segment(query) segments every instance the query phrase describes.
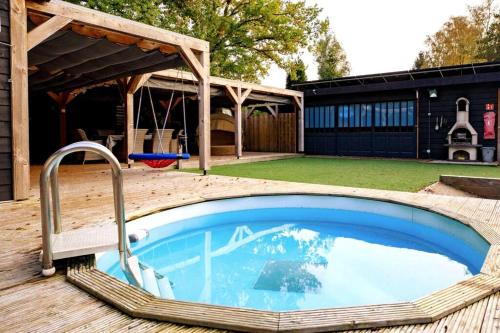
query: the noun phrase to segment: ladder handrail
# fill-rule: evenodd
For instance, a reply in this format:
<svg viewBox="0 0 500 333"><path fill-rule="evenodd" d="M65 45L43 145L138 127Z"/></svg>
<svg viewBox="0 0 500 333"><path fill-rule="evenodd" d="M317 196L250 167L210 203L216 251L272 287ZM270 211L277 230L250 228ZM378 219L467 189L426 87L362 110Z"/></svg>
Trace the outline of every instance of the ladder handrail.
<svg viewBox="0 0 500 333"><path fill-rule="evenodd" d="M118 247L120 258L120 266L129 281L135 285L139 285L137 280L129 266L128 258L130 254L127 241L125 222L125 213L123 191L123 179L122 170L119 162L110 150L100 144L88 141L80 141L61 148L49 157L42 168L40 176L40 197L42 232L42 275L49 276L55 273L55 268L53 264L52 241L52 234L61 232L60 202L58 178L58 171L60 163L64 157L72 153L86 151L95 153L101 156L110 163L112 171L112 177L114 200L115 219L118 226ZM51 218L50 195L52 198L52 203L53 217ZM53 219L54 231L52 228L52 219Z"/></svg>

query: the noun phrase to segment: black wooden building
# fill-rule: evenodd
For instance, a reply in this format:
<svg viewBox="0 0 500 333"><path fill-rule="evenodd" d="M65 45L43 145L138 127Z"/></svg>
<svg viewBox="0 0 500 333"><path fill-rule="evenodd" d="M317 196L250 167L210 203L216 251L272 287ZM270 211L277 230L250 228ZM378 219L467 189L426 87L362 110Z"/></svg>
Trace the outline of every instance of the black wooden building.
<svg viewBox="0 0 500 333"><path fill-rule="evenodd" d="M10 42L9 19L9 1L2 0L0 3L0 19L1 23L0 38L0 201L12 199L13 195L12 190L12 161L11 154L12 150L11 137L11 117L10 78Z"/></svg>
<svg viewBox="0 0 500 333"><path fill-rule="evenodd" d="M498 115L495 126L496 138L485 140L483 134L484 127L483 120L486 104L494 104L494 109L498 111L500 90L500 62L456 66L348 77L336 79L293 84L292 88L305 92L304 128L305 132L305 153L321 155L360 156L435 159L448 159L448 149L447 145L448 132L453 126L457 117L457 99L466 98L469 102L469 115L470 123L478 134L478 146L498 147L500 142L498 138Z"/></svg>

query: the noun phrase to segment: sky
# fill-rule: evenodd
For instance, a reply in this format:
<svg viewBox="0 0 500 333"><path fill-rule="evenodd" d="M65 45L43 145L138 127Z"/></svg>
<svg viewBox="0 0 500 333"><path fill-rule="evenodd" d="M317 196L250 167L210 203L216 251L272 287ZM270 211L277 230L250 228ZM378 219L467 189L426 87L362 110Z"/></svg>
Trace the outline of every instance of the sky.
<svg viewBox="0 0 500 333"><path fill-rule="evenodd" d="M369 74L410 69L419 51L423 49L426 37L434 33L452 16L467 14L467 5L479 5L483 0L305 0L310 5L316 4L323 9L322 18L327 17L330 21L330 25L344 49L351 66L351 75ZM286 80L286 73L277 66L273 66L268 76L262 80L262 84L271 86L284 87ZM312 56L306 52L302 57L307 67L307 76L309 80L317 79L317 70Z"/></svg>

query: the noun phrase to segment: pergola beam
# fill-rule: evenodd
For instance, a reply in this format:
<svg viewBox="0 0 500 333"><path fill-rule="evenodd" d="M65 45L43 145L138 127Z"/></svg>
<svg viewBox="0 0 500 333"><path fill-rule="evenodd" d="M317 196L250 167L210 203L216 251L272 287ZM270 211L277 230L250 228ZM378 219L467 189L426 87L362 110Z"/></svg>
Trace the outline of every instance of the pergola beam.
<svg viewBox="0 0 500 333"><path fill-rule="evenodd" d="M54 16L47 21L36 27L28 33L27 40L28 45L27 46L28 51L38 45L58 31L73 21L71 18L60 16Z"/></svg>

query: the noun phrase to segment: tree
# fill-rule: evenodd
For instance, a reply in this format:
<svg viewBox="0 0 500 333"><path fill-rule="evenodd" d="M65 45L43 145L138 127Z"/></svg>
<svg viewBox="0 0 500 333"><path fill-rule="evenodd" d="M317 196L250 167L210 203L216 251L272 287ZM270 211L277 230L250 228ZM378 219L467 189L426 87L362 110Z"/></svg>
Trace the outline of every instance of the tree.
<svg viewBox="0 0 500 333"><path fill-rule="evenodd" d="M298 58L297 59L291 60L289 64L288 65L289 70L287 74L286 84L287 88L290 88L293 83L298 83L307 81L306 67L302 59Z"/></svg>
<svg viewBox="0 0 500 333"><path fill-rule="evenodd" d="M426 60L425 56L426 58L425 52L421 51L420 51L417 57L414 62L413 68L411 68L415 70L419 69L421 69L424 67Z"/></svg>
<svg viewBox="0 0 500 333"><path fill-rule="evenodd" d="M272 62L288 71L289 62L285 60L302 49L310 46L308 41L315 39L321 31L322 21L317 17L322 10L317 6L308 6L304 0L170 0L69 0L69 1L113 14L122 16L209 41L211 56L211 74L231 78L255 81L267 74Z"/></svg>
<svg viewBox="0 0 500 333"><path fill-rule="evenodd" d="M350 71L350 65L347 59L347 57L340 43L332 32L326 31L318 40L315 46L314 51L315 59L318 65L318 74L320 79L332 79L348 75Z"/></svg>
<svg viewBox="0 0 500 333"><path fill-rule="evenodd" d="M484 38L481 40L479 50L479 55L487 61L500 61L500 13L498 13L489 27Z"/></svg>
<svg viewBox="0 0 500 333"><path fill-rule="evenodd" d="M457 16L451 17L433 36L428 36L425 42L426 46L426 50L420 52L413 67L420 68L436 67L481 62L486 60L481 52L483 39L489 29L494 10L494 0L485 0L481 5L469 7L469 12L467 16Z"/></svg>

